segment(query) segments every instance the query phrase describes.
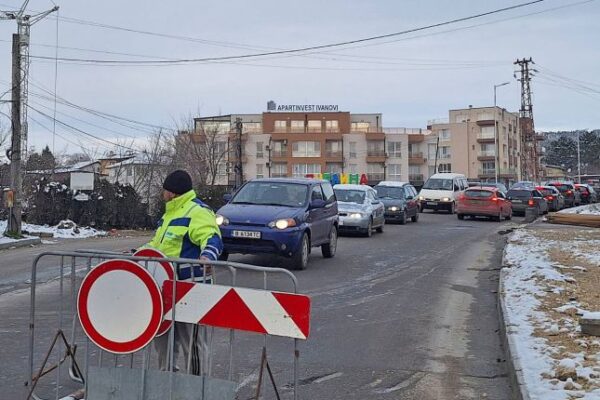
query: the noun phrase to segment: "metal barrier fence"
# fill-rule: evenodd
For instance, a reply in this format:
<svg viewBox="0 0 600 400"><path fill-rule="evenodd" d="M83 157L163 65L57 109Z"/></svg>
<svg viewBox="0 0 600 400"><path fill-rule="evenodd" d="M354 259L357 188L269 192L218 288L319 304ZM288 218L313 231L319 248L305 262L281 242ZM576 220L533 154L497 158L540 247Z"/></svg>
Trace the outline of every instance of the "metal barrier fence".
<svg viewBox="0 0 600 400"><path fill-rule="evenodd" d="M83 332L77 313L77 294L84 276L98 263L110 260L128 260L138 263L147 269L153 263L168 261L178 270L185 268L190 268L191 279L198 281L203 276L210 276L221 285L239 286L238 275L244 273L245 282L255 280L258 284L244 286L257 289L286 291L297 294L298 284L296 277L286 269L265 267L229 262L210 262L210 266L193 259L140 257L119 253L92 250L80 250L73 252L45 252L38 255L33 262L31 274L31 296L28 355L27 398L39 400L60 399L72 394L74 398L82 398L83 394L87 394L90 372L99 373L98 367L124 368L141 373L142 392L129 397L142 400L154 400L144 390L148 377L157 378L153 368L152 343L132 354L122 355L108 353L93 343ZM216 329L221 334L220 343L226 350L226 355L215 349L216 328L202 326L200 341L202 352L200 363L200 376L202 380L202 399L223 399L227 390L219 391L219 383L232 382L235 375L234 349L236 344L236 332L232 329ZM176 373L174 328L168 331L169 383L168 398L174 398L174 386L184 374ZM60 271L56 279L43 285L38 285L38 275L42 261L46 264L50 262L58 262ZM298 399L298 339L293 339L293 398ZM256 398L260 396L263 368L269 342L268 334L264 338ZM215 378L214 358L219 356L222 378ZM268 362L266 366L273 383L275 394L280 398ZM173 290L173 308L175 308L175 290ZM188 360L187 373L191 366ZM177 272L173 280L178 280Z"/></svg>

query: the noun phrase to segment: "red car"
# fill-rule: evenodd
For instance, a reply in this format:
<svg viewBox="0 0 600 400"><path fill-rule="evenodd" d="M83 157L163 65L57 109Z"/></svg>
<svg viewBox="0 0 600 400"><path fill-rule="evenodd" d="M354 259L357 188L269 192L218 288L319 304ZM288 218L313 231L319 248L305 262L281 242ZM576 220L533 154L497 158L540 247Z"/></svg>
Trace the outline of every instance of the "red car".
<svg viewBox="0 0 600 400"><path fill-rule="evenodd" d="M483 186L484 187L472 187L467 189L458 197L457 208L457 215L458 219L463 220L465 216L475 217L476 216L486 216L498 221L504 218L510 221L512 214L512 203L506 199L503 193L496 188Z"/></svg>

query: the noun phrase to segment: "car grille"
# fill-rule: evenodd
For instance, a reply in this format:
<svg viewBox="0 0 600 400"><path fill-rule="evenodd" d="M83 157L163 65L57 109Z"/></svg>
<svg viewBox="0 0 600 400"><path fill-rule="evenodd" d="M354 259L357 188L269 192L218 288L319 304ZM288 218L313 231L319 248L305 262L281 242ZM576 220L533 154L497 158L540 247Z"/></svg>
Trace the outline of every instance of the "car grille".
<svg viewBox="0 0 600 400"><path fill-rule="evenodd" d="M266 224L250 222L246 222L230 221L230 225L245 226L263 227L267 226Z"/></svg>
<svg viewBox="0 0 600 400"><path fill-rule="evenodd" d="M345 217L348 216L348 213L344 212L341 212L337 215Z"/></svg>
<svg viewBox="0 0 600 400"><path fill-rule="evenodd" d="M275 246L274 242L266 240L258 239L234 238L230 238L224 237L223 242L224 244L256 247L261 248L273 250L277 250L276 246Z"/></svg>

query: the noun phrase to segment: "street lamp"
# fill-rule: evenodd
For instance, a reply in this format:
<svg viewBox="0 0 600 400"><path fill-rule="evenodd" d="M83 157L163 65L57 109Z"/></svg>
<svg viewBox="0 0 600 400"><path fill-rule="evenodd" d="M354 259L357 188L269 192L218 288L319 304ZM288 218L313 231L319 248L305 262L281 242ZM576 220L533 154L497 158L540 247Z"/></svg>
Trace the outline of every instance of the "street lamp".
<svg viewBox="0 0 600 400"><path fill-rule="evenodd" d="M496 95L496 91L498 87L504 86L509 84L511 82L505 82L500 84L494 85L494 131L495 159L495 182L498 183L498 173L499 169L498 164L499 164L498 143L497 125L496 110L497 104Z"/></svg>

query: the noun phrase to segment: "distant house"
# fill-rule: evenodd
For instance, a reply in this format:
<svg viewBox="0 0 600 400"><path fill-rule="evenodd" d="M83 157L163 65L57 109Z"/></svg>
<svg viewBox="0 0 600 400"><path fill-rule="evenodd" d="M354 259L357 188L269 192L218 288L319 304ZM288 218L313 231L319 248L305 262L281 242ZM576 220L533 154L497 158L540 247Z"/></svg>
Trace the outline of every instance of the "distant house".
<svg viewBox="0 0 600 400"><path fill-rule="evenodd" d="M168 165L166 160L155 161L151 161L147 154L141 153L120 162L114 163L106 168L108 172L107 180L112 183L117 183L133 187L141 198L143 202L148 202L160 193L162 186L162 182Z"/></svg>
<svg viewBox="0 0 600 400"><path fill-rule="evenodd" d="M109 167L122 162L129 159L136 157L135 153L128 153L124 155L117 155L113 153L110 153L106 156L97 160L100 164L100 168L99 172L102 177L108 177L109 173Z"/></svg>
<svg viewBox="0 0 600 400"><path fill-rule="evenodd" d="M57 168L53 170L39 170L27 171L27 176L51 177L52 181L63 183L69 186L70 188L80 190L80 189L89 190L93 190L93 181L100 172L100 161L83 161L69 166ZM87 182L82 186L83 181Z"/></svg>

